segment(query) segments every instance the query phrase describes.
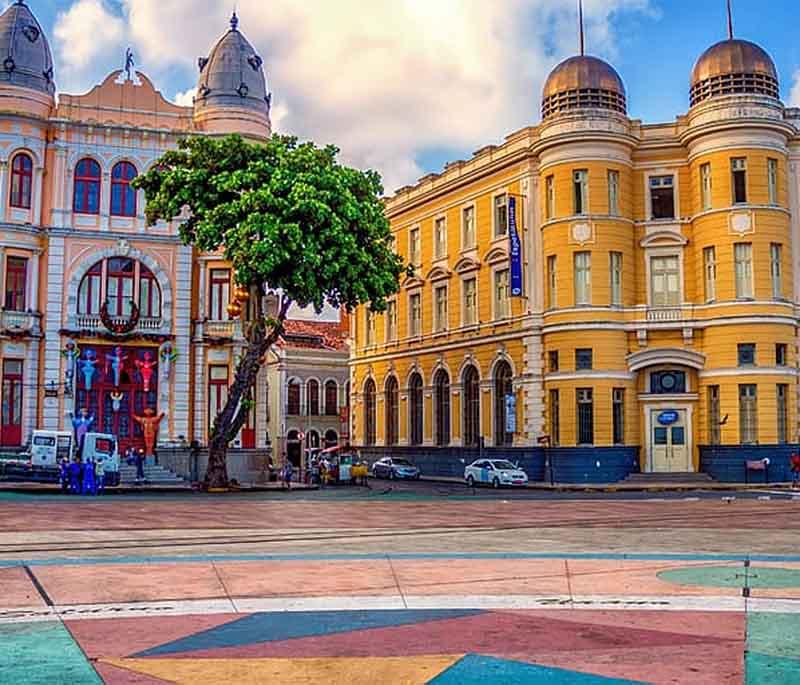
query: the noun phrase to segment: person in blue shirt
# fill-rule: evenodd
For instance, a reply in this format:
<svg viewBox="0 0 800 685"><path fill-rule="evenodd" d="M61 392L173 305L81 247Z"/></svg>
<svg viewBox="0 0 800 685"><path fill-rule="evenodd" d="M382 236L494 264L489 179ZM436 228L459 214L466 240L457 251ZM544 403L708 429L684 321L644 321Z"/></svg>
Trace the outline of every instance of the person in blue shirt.
<svg viewBox="0 0 800 685"><path fill-rule="evenodd" d="M95 494L95 465L93 460L89 459L84 465L83 480L83 495L91 495Z"/></svg>
<svg viewBox="0 0 800 685"><path fill-rule="evenodd" d="M73 494L81 494L81 470L80 457L76 456L73 461L69 466L69 474L70 492Z"/></svg>

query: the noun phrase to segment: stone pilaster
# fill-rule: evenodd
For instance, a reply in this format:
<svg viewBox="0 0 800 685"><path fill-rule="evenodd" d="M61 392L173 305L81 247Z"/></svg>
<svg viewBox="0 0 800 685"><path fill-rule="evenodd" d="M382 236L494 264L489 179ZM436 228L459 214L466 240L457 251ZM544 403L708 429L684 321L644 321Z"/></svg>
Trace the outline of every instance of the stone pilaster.
<svg viewBox="0 0 800 685"><path fill-rule="evenodd" d="M63 237L51 236L49 240L47 268L48 273L45 320L44 382L48 384L52 381L59 385L63 384L63 374L61 364L61 337L59 331L62 325L62 305L65 285L64 276L65 242ZM43 411L43 427L48 430L58 430L63 424L60 420L58 399L45 400ZM66 398L61 408L65 415L72 411L72 401Z"/></svg>

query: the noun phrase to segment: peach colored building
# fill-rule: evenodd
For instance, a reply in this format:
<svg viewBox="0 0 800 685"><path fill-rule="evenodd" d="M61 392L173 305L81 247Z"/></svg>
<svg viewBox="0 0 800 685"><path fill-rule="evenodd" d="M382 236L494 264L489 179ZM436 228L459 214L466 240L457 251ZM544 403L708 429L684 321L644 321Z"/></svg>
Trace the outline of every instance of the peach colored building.
<svg viewBox="0 0 800 685"><path fill-rule="evenodd" d="M33 428L68 429L71 415L85 408L95 417L95 429L118 434L122 447L141 444L141 432L133 417L150 407L166 414L160 432L161 442L183 438L206 441L210 417L223 400L243 341L237 322L229 321L226 310L232 285L230 267L215 254L200 254L180 243L176 222L148 226L144 216L144 196L130 187L131 180L148 169L184 135L238 132L259 141L270 136L270 101L261 59L239 30L235 14L229 28L199 63L198 91L193 108L169 103L146 76L129 68L115 71L85 95L56 94L56 72L45 34L28 6L21 0L0 15L0 205L0 282L4 288L0 322L0 372L2 379L2 417L0 448L24 445ZM265 370L254 397L257 409L239 441L242 446L264 446L267 432L267 386Z"/></svg>

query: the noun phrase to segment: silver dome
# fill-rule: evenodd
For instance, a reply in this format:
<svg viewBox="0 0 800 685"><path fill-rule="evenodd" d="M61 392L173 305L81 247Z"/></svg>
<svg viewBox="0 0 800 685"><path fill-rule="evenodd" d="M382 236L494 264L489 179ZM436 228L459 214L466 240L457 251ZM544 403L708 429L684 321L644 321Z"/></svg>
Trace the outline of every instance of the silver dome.
<svg viewBox="0 0 800 685"><path fill-rule="evenodd" d="M0 82L31 89L53 95L55 91L53 62L49 44L41 26L23 0L16 0L0 17Z"/></svg>
<svg viewBox="0 0 800 685"><path fill-rule="evenodd" d="M224 34L213 48L209 57L199 59L200 75L195 103L196 108L216 106L247 107L260 110L268 113L270 102L261 58L257 54L252 46L238 29L238 18L234 12L230 24L230 29Z"/></svg>

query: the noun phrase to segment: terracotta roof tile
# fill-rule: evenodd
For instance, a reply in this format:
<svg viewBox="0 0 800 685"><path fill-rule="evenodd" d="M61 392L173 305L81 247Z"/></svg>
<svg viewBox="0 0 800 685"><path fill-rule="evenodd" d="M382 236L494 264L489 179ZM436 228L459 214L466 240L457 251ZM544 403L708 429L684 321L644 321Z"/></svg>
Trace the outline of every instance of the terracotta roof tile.
<svg viewBox="0 0 800 685"><path fill-rule="evenodd" d="M322 322L298 320L286 320L284 324L284 334L281 341L282 346L293 348L308 349L318 349L340 351L347 351L346 335L338 322Z"/></svg>

